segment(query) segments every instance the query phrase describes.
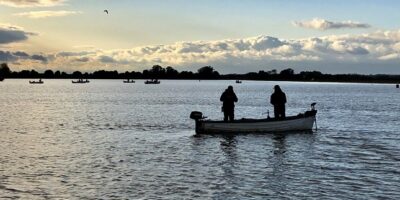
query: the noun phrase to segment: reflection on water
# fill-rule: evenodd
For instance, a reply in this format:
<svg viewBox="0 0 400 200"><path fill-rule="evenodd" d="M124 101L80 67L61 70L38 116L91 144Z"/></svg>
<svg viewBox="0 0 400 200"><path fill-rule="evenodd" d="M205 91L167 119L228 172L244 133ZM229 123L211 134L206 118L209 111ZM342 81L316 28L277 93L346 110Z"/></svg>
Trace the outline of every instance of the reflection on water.
<svg viewBox="0 0 400 200"><path fill-rule="evenodd" d="M315 176L303 170L307 167L307 161L309 161L315 156L314 145L316 134L308 132L294 132L289 134L249 134L227 135L199 135L192 137L192 149L195 160L200 160L205 165L210 168L215 168L214 174L208 174L212 180L211 185L215 184L212 188L211 197L219 199L240 199L266 195L269 196L292 198L297 195L300 197L309 193L310 185L302 186L303 182L307 182L309 178L315 178ZM211 160L204 159L203 155L206 150L208 155L213 155ZM298 194L294 194L292 190L296 190Z"/></svg>
<svg viewBox="0 0 400 200"><path fill-rule="evenodd" d="M67 80L50 80L38 87L27 84L25 80L8 80L0 84L0 107L2 111L0 118L0 147L0 198L22 199L265 199L396 199L400 197L399 189L400 161L399 151L398 112L400 105L400 93L389 85L360 84L294 83L280 82L288 97L288 115L294 115L307 109L310 102L317 102L319 131L312 133L296 132L284 134L194 135L194 123L188 116L192 110L199 110L212 119L221 119L219 96L230 81L163 81L159 86L147 86L143 84L126 84L113 80L94 80L88 85L73 85ZM276 82L248 82L234 86L239 99L236 109L237 117L260 118L267 108L267 98Z"/></svg>

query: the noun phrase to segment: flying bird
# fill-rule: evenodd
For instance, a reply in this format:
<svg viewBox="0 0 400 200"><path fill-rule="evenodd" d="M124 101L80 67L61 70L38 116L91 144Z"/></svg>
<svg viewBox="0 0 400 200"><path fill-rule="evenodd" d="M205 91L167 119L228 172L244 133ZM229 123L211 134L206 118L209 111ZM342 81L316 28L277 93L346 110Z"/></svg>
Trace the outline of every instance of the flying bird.
<svg viewBox="0 0 400 200"><path fill-rule="evenodd" d="M104 10L105 13L109 14L108 10Z"/></svg>

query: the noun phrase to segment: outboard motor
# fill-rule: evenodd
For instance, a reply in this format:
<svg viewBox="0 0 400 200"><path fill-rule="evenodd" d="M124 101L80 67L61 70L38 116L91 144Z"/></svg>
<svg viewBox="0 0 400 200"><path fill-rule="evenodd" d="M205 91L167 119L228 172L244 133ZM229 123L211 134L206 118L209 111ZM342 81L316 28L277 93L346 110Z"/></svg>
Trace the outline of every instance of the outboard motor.
<svg viewBox="0 0 400 200"><path fill-rule="evenodd" d="M201 112L197 111L192 111L190 115L190 118L197 121L198 120L203 119L203 116Z"/></svg>
<svg viewBox="0 0 400 200"><path fill-rule="evenodd" d="M311 109L312 111L315 110L316 101L315 103L314 101L311 105Z"/></svg>
<svg viewBox="0 0 400 200"><path fill-rule="evenodd" d="M314 116L316 115L317 111L315 108L316 102L315 102L311 104L311 110L309 111L307 111L304 113L305 117Z"/></svg>

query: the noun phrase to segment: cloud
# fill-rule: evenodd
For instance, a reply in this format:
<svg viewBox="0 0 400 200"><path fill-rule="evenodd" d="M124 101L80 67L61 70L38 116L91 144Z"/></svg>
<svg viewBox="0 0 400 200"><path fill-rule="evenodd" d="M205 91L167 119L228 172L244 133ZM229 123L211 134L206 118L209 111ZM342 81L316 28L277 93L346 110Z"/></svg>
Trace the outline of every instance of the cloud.
<svg viewBox="0 0 400 200"><path fill-rule="evenodd" d="M75 58L74 61L79 62L87 62L91 60L87 57L81 57L79 58Z"/></svg>
<svg viewBox="0 0 400 200"><path fill-rule="evenodd" d="M87 51L81 51L79 52L59 52L55 55L58 57L67 57L80 56L91 55L89 54L95 55L95 54L94 50L93 52Z"/></svg>
<svg viewBox="0 0 400 200"><path fill-rule="evenodd" d="M12 54L18 57L25 58L30 57L28 56L30 55L25 52L24 52L19 51L15 52Z"/></svg>
<svg viewBox="0 0 400 200"><path fill-rule="evenodd" d="M73 48L78 49L93 49L96 47L93 45L75 45L77 46L73 46Z"/></svg>
<svg viewBox="0 0 400 200"><path fill-rule="evenodd" d="M302 21L300 22L296 21L292 24L298 27L313 29L321 30L326 31L324 30L334 29L353 28L367 28L372 27L368 24L350 21L338 22L334 22L323 19L317 18L315 18L309 21Z"/></svg>
<svg viewBox="0 0 400 200"><path fill-rule="evenodd" d="M110 56L109 56L104 55L100 56L98 60L103 63L113 63L117 62L114 58Z"/></svg>
<svg viewBox="0 0 400 200"><path fill-rule="evenodd" d="M67 0L0 0L0 4L3 5L14 7L49 7L61 5Z"/></svg>
<svg viewBox="0 0 400 200"><path fill-rule="evenodd" d="M47 61L47 58L45 56L39 55L32 55L31 58L33 60L40 61L44 63L48 62Z"/></svg>
<svg viewBox="0 0 400 200"><path fill-rule="evenodd" d="M28 39L30 35L31 36L36 35L35 33L27 32L23 30L23 28L17 26L5 24L0 24L0 45L2 44L6 44L23 41Z"/></svg>
<svg viewBox="0 0 400 200"><path fill-rule="evenodd" d="M60 17L72 15L80 14L83 12L75 11L67 11L61 10L59 11L35 11L19 13L13 14L16 16L29 17L27 18L37 19L53 17Z"/></svg>
<svg viewBox="0 0 400 200"><path fill-rule="evenodd" d="M380 73L389 72L398 73L398 64L400 60L400 29L390 31L378 31L364 34L346 35L332 35L299 39L285 39L263 35L255 37L236 39L229 39L213 41L188 41L165 45L151 45L126 49L104 50L92 50L50 53L41 57L30 55L24 52L1 52L0 56L19 63L21 67L28 66L30 62L41 63L44 68L52 68L56 70L79 71L92 71L101 69L127 71L146 69L155 64L159 64L163 66L172 66L180 70L195 70L201 66L210 65L223 73L242 73L261 70L280 69L291 67L297 71L304 70L320 70L326 72L340 73L349 72L370 73L374 70Z"/></svg>
<svg viewBox="0 0 400 200"><path fill-rule="evenodd" d="M17 60L17 57L10 52L6 51L1 51L0 49L0 61L6 62L9 61L13 61Z"/></svg>
<svg viewBox="0 0 400 200"><path fill-rule="evenodd" d="M8 62L27 61L31 61L36 62L34 61L39 61L42 63L47 63L48 59L47 57L43 55L35 54L31 55L25 52L19 51L15 52L5 51L0 50L0 62Z"/></svg>

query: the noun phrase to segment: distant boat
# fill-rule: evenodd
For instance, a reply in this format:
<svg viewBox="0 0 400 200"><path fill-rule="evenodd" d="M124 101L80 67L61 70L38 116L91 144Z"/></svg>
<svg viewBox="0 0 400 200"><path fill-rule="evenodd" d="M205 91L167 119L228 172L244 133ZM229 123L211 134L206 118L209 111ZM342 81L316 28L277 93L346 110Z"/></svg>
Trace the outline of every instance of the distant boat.
<svg viewBox="0 0 400 200"><path fill-rule="evenodd" d="M396 88L399 88L399 84L396 84Z"/></svg>
<svg viewBox="0 0 400 200"><path fill-rule="evenodd" d="M123 83L135 83L135 81L130 79L126 79L128 80L124 80Z"/></svg>
<svg viewBox="0 0 400 200"><path fill-rule="evenodd" d="M316 125L316 119L317 109L316 111L312 105L312 109L296 116L290 116L283 119L268 118L264 119L246 119L234 120L233 122L217 121L207 120L203 117L202 113L197 111L193 111L190 116L191 119L195 120L195 130L197 134L207 134L230 133L267 133L274 132L297 131L303 131L312 130L315 122Z"/></svg>
<svg viewBox="0 0 400 200"><path fill-rule="evenodd" d="M37 81L29 81L30 84L43 84L44 82L40 79Z"/></svg>
<svg viewBox="0 0 400 200"><path fill-rule="evenodd" d="M240 80L236 80L237 85L238 84L241 84L243 82Z"/></svg>
<svg viewBox="0 0 400 200"><path fill-rule="evenodd" d="M160 81L157 79L153 79L151 80L147 80L143 83L148 84L160 84Z"/></svg>
<svg viewBox="0 0 400 200"><path fill-rule="evenodd" d="M87 78L86 80L80 79L76 80L78 81L72 81L73 84L83 84L90 83L90 82Z"/></svg>

